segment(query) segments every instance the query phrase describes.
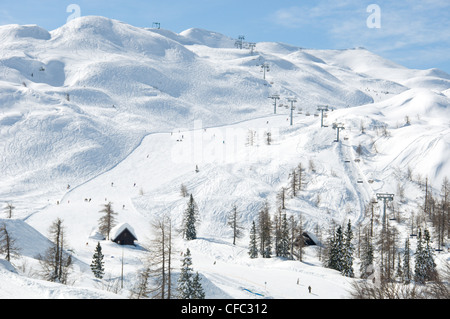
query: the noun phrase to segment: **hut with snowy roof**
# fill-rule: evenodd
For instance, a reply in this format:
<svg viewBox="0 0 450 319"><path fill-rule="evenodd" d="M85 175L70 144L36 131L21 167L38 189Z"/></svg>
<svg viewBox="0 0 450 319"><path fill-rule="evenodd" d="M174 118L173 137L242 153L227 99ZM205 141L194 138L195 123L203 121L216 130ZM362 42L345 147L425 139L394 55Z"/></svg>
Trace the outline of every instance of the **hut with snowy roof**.
<svg viewBox="0 0 450 319"><path fill-rule="evenodd" d="M127 223L123 223L116 226L111 230L110 235L111 240L115 242L120 245L134 245L134 241L138 239L135 233L133 228L128 224Z"/></svg>

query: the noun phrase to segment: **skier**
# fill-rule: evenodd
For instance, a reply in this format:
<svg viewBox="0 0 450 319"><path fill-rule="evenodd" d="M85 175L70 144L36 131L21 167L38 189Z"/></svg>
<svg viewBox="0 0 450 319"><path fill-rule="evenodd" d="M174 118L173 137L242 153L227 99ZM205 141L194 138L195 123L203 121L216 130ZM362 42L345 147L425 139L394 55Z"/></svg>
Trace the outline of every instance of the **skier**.
<svg viewBox="0 0 450 319"><path fill-rule="evenodd" d="M308 287L309 293L311 293L311 286Z"/></svg>

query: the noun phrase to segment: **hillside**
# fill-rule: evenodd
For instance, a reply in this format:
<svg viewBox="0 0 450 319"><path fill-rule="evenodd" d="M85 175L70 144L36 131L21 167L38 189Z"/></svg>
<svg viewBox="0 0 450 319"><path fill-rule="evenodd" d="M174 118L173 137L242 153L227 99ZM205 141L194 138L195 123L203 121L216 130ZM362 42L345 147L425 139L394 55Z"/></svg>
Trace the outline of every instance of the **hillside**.
<svg viewBox="0 0 450 319"><path fill-rule="evenodd" d="M183 183L196 200L200 211L199 239L189 243L177 238L178 252L192 249L194 269L200 271L208 298L257 298L249 290L271 298L348 298L352 280L335 271L323 268L317 257L318 247L307 247L305 262L248 257L248 230L266 200L274 215L276 211L278 191L289 184L289 175L300 162L305 171L305 188L297 195L287 200L286 213L302 218L305 229L317 235L317 229L327 230L332 223L343 224L350 218L354 227L367 225L366 208L378 192L389 192L398 195L399 184L405 189L400 212L404 221L420 210L424 197L421 182L426 178L437 195L445 176L450 178L450 75L438 70L412 70L396 64L361 48L344 50L312 50L281 43L257 43L255 53L234 47L235 39L203 29L189 29L179 34L166 30L139 28L102 17L81 17L51 32L34 25L0 25L0 207L12 202L15 207L13 220L3 219L22 250L22 259L14 261L15 269L4 261L0 269L1 298L16 298L23 294L30 298L126 298L146 255L145 249L150 237L150 224L157 216L170 213L176 227L180 227L187 200L179 194ZM107 293L93 277L89 267L95 246L100 239L96 234L99 212L109 200L118 214L118 221L132 225L138 237L138 246L123 248L109 241L102 241L108 278L118 278L124 251L125 288L118 294ZM58 217L63 219L67 232L66 238L76 259L72 286L68 287L40 281L31 272L40 267L35 256L46 249L49 226ZM234 203L241 215L245 236L234 246L227 218ZM293 126L289 123L288 97L297 97ZM330 109L321 128L318 105L328 105ZM339 144L331 124L344 123ZM437 255L439 268L449 262L448 252ZM408 224L398 222L402 238L408 237ZM271 94L282 96L275 115ZM264 80L260 65L267 62L271 69ZM265 136L270 130L273 140L270 146L265 143ZM249 145L249 129L255 132L254 142ZM312 284L314 295L307 292L307 286Z"/></svg>

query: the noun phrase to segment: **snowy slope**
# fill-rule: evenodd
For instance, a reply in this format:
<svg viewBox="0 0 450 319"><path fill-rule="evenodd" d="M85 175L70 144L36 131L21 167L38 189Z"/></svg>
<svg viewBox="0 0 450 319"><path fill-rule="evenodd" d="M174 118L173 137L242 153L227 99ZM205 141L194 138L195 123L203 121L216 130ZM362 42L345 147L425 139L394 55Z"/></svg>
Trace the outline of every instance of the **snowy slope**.
<svg viewBox="0 0 450 319"><path fill-rule="evenodd" d="M258 43L254 54L234 48L234 40L227 36L201 29L189 29L179 34L166 30L138 28L104 17L82 17L50 32L36 26L0 25L0 177L0 206L12 201L16 207L14 220L5 220L23 249L24 259L34 268L38 267L35 256L44 249L49 225L59 216L67 227L67 240L77 261L73 288L59 287L28 278L28 272L12 273L2 268L0 279L9 284L4 290L19 291L22 286L32 286L28 296L33 299L44 290L52 291L44 298L111 298L110 294L101 292L89 269L95 244L102 240L108 275L115 279L120 273L122 253L125 259L125 288L117 297L126 297L144 257L153 218L169 211L178 228L187 202L180 194L180 185L184 184L197 201L201 216L198 240L187 243L180 240L176 245L181 253L188 246L193 253L194 268L200 272L209 298L257 298L249 290L271 298L347 298L351 280L334 271L322 268L313 246L307 249L305 263L273 259L250 260L247 254L248 234L233 247L227 217L233 204L237 205L246 231L266 199L275 213L277 191L288 185L289 174L300 162L305 170L305 190L287 202L287 213L302 217L307 230L326 229L331 222L342 223L351 218L353 225L368 223L363 210L377 192L396 192L398 182L407 188L407 209L413 211L420 202L422 194L419 186L406 178L406 168L411 168L414 175L426 176L437 191L444 176L450 177L449 75L439 70L411 70L388 61L364 49L336 50L304 49L281 43ZM122 248L97 236L98 210L110 200L118 214L118 222L131 224L138 238L139 246ZM275 114L269 96L275 92L284 98L278 103L287 105L286 97L297 96L294 126L288 125L289 110L280 106ZM322 129L316 109L319 104L334 108L323 121L329 126ZM336 131L330 127L335 121L345 124L340 143L335 143ZM264 81L260 65L265 62L271 66ZM254 145L248 145L248 130L256 131ZM390 137L381 136L380 127L387 125ZM266 145L264 136L270 130L273 144ZM364 148L361 157L355 153L358 144ZM312 284L314 294L307 294L307 286ZM5 293L2 298L19 296ZM361 133L361 122L367 130ZM411 124L404 124L407 115Z"/></svg>

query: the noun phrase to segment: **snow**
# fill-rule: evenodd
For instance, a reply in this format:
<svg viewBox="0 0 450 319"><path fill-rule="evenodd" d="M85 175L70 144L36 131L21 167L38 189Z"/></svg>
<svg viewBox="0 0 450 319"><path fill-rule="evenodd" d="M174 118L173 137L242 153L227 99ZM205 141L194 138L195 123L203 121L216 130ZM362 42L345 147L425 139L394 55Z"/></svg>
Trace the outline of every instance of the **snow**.
<svg viewBox="0 0 450 319"><path fill-rule="evenodd" d="M238 50L230 37L202 29L190 29L177 34L168 30L137 28L112 19L90 16L73 20L60 28L49 32L37 26L0 25L0 177L0 207L11 201L15 207L13 219L2 219L21 249L22 257L9 263L0 259L0 298L126 298L146 257L145 249L151 237L151 221L164 214L170 214L176 227L180 227L188 199L180 196L180 185L184 184L197 202L201 219L197 240L187 242L176 238L177 256L188 248L192 251L193 269L200 272L207 298L348 299L353 280L323 267L317 256L319 247L306 247L304 262L248 257L248 229L266 200L275 214L277 192L288 185L289 174L300 162L305 170L305 188L296 198L288 198L286 212L303 219L305 230L314 237L319 229L325 234L331 222L342 224L351 219L354 226L368 224L363 210L377 192L397 192L398 182L407 189L403 216L406 220L422 201L423 192L417 183L406 178L406 169L410 167L414 176L427 177L435 192L439 192L443 178L450 175L449 75L439 70L410 70L363 49L335 50L304 49L281 43L258 43L253 56L248 49ZM42 281L35 274L39 267L36 256L49 246L48 230L55 218L61 218L66 229L65 238L75 259L71 287ZM122 247L98 235L98 221L102 206L111 200L120 225L132 225L137 247ZM124 289L116 294L101 288L89 268L97 241L102 244L108 278L119 278L124 260ZM235 203L247 234L234 245L226 218ZM268 95L297 96L293 127L289 125L289 110L279 106L275 115ZM332 109L324 120L327 127L321 129L316 107L327 104ZM340 144L335 142L337 132L330 127L335 121L344 123ZM264 81L259 65L265 61L272 67ZM437 255L438 266L448 262L448 252ZM248 145L248 130L256 131L254 145ZM265 133L272 132L273 144L265 145ZM379 134L382 125L387 125L390 137ZM363 156L356 154L358 144L363 145ZM404 238L409 228L399 223ZM364 134L359 130L362 122L366 128ZM404 123L407 115L411 124Z"/></svg>

